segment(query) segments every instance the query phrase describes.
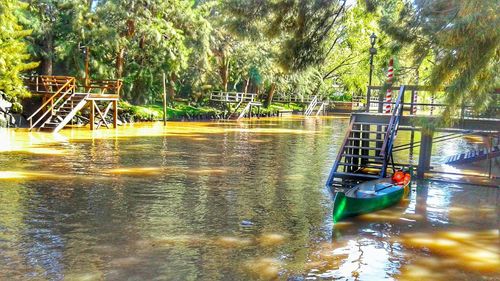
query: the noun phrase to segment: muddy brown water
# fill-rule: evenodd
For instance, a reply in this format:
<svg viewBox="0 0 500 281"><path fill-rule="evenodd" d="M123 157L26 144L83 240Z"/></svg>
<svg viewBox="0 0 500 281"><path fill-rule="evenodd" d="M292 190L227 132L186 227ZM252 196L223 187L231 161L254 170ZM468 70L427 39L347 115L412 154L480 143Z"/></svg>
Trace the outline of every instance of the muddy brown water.
<svg viewBox="0 0 500 281"><path fill-rule="evenodd" d="M293 117L236 122L172 122L165 128L158 124L138 124L113 130L89 131L85 129L64 130L58 135L9 130L0 130L0 280L499 280L499 188L430 181L417 182L409 198L395 207L332 225L331 196L324 183L343 138L349 120L342 118L308 118ZM434 162L476 145L464 139L457 139L434 146ZM407 141L410 134L403 132L397 137L400 143ZM400 153L403 163L408 155Z"/></svg>

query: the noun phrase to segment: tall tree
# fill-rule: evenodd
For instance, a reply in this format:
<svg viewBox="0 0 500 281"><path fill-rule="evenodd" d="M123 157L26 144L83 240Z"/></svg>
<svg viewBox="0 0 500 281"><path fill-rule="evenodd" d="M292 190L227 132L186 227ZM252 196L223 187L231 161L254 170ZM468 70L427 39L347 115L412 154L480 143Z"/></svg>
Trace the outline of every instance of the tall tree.
<svg viewBox="0 0 500 281"><path fill-rule="evenodd" d="M430 75L430 85L436 90L441 88L445 89L448 107L444 115L445 119L449 119L463 103L473 103L478 111L484 110L493 99L492 93L499 87L500 53L500 18L498 14L498 0L488 1L446 0L427 1L423 0L413 1L402 0L396 1L382 1L370 0L368 6L372 10L379 6L387 10L391 9L399 12L398 17L388 16L383 17L380 26L404 47L412 49L416 65L431 55L433 62Z"/></svg>
<svg viewBox="0 0 500 281"><path fill-rule="evenodd" d="M249 1L229 0L226 5L228 13L232 14L232 29L236 32L245 36L263 35L268 38L279 38L280 50L279 63L286 72L291 72L305 69L310 66L315 65L324 61L327 50L325 43L331 33L338 28L340 20L345 12L346 0L297 1L282 0L274 1Z"/></svg>
<svg viewBox="0 0 500 281"><path fill-rule="evenodd" d="M79 47L83 43L85 34L85 25L89 19L90 4L79 0L28 0L30 13L30 18L28 24L33 31L31 38L31 50L34 55L40 62L40 66L38 72L43 75L52 75L56 73L61 73L74 75L81 74L83 61Z"/></svg>
<svg viewBox="0 0 500 281"><path fill-rule="evenodd" d="M22 80L20 76L22 72L36 67L38 64L33 62L29 62L30 57L27 51L27 46L24 39L32 32L25 29L20 25L19 20L26 7L26 5L17 0L4 0L0 2L0 91L4 92L10 100L16 100L17 97L27 96L29 93L24 89Z"/></svg>
<svg viewBox="0 0 500 281"><path fill-rule="evenodd" d="M208 40L208 37L195 38L206 24L197 14L196 10L191 2L175 0L166 1L154 0L129 0L125 1L111 0L99 1L96 9L96 13L98 21L93 36L92 44L101 61L114 60L114 77L123 78L125 83L124 92L126 97L135 103L141 103L152 100L156 94L160 92L162 72L167 74L169 81L169 95L171 101L174 97L176 89L176 83L182 71L188 67L187 63L192 52L195 40Z"/></svg>

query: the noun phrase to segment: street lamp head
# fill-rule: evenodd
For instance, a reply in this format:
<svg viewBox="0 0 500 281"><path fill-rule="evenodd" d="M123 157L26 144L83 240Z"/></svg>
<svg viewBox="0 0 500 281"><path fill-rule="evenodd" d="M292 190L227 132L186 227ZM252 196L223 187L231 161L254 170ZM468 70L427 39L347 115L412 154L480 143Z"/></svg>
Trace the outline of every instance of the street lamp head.
<svg viewBox="0 0 500 281"><path fill-rule="evenodd" d="M377 37L373 32L370 36L370 41L372 49L373 48L376 42Z"/></svg>

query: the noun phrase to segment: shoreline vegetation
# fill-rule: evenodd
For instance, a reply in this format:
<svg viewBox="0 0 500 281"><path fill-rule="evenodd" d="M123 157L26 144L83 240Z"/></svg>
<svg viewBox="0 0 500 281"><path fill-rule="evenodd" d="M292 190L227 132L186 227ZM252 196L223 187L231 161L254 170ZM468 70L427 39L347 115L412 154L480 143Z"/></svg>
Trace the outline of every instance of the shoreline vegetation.
<svg viewBox="0 0 500 281"><path fill-rule="evenodd" d="M208 120L223 119L227 119L229 112L233 113L235 109L235 105L229 105L230 109L219 108L208 105L191 105L184 103L177 102L172 106L167 106L167 120L172 121ZM125 101L120 101L119 106L119 118L123 121L128 122L159 121L163 120L163 108L160 103L144 105L133 105ZM268 107L254 108L252 110L252 116L259 117L267 117L278 116L282 110L296 113L304 110L304 106L293 103L288 104L276 103Z"/></svg>

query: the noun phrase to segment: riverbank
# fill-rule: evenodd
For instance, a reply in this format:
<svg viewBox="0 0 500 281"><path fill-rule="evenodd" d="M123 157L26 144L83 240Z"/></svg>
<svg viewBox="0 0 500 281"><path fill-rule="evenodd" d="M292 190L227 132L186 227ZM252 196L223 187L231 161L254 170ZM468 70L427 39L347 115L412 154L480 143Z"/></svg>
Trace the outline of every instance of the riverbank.
<svg viewBox="0 0 500 281"><path fill-rule="evenodd" d="M236 110L236 104L228 104L226 109L215 105L193 105L183 102L176 102L171 106L167 106L166 112L168 121L204 121L225 119ZM164 119L163 105L159 104L139 105L134 105L124 101L120 101L118 107L118 123L121 125L129 123L155 121L160 121ZM266 107L253 107L251 113L252 117L276 117L282 115L283 112L291 113L302 113L305 106L293 103L277 103ZM0 128L10 127L17 128L28 127L27 117L26 114L14 114L10 112L12 104L8 103L2 104L3 100L0 99ZM88 125L88 110L84 109L81 113L75 116L76 121L75 125ZM108 121L111 122L110 116Z"/></svg>
<svg viewBox="0 0 500 281"><path fill-rule="evenodd" d="M184 103L177 103L172 107L167 107L167 120L177 121L188 120L210 120L223 119L227 118L228 112L234 112L236 109L236 104L230 104L228 108L224 108L206 105L204 106L195 106ZM119 116L126 120L128 119L136 122L145 121L158 121L163 120L163 106L159 104L145 105L133 105L122 100L119 105ZM280 112L285 110L293 112L303 111L303 106L292 103L285 104L277 103L278 104L273 104L268 107L252 108L252 116L257 117L271 117L278 116Z"/></svg>

